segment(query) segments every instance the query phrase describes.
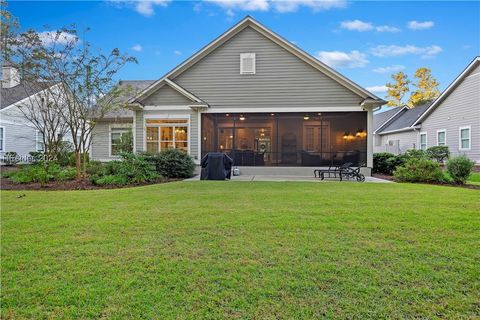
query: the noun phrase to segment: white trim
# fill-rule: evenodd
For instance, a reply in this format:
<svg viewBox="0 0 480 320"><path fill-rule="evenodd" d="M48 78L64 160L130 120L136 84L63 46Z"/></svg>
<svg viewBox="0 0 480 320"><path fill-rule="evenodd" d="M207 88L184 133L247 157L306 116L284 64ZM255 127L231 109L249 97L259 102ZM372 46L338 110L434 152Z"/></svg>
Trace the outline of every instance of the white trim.
<svg viewBox="0 0 480 320"><path fill-rule="evenodd" d="M427 109L413 124L412 126L414 126L423 121L430 113L439 104L450 94L465 77L479 62L480 64L480 57L477 56L464 70L442 93Z"/></svg>
<svg viewBox="0 0 480 320"><path fill-rule="evenodd" d="M392 130L380 132L377 134L382 135L388 134L401 132L408 131L414 131L418 128L412 127L406 127L404 128L403 128Z"/></svg>
<svg viewBox="0 0 480 320"><path fill-rule="evenodd" d="M256 54L254 53L240 53L240 75L255 75L256 73ZM253 59L253 69L250 73L250 71L245 71L244 68L244 60L246 59Z"/></svg>
<svg viewBox="0 0 480 320"><path fill-rule="evenodd" d="M360 86L334 70L328 66L299 48L295 46L289 41L285 40L250 17L248 16L218 37L210 43L155 82L137 94L134 98L130 99L130 103L142 98L148 93L156 89L162 81L172 76L176 76L181 73L202 58L228 40L243 29L249 26L276 43L288 51L345 87L363 98L371 97L375 100L382 101L379 97L369 92Z"/></svg>
<svg viewBox="0 0 480 320"><path fill-rule="evenodd" d="M21 100L15 102L7 106L2 109L0 109L0 113L5 111L13 107L18 106L25 102L27 99L31 99L37 95L41 94L43 92L52 87L59 86L59 84L56 84L37 92L31 95L26 97Z"/></svg>
<svg viewBox="0 0 480 320"><path fill-rule="evenodd" d="M358 106L351 106L349 107L297 107L285 108L271 107L259 108L255 107L247 108L209 108L203 112L207 113L279 113L302 112L344 112L342 111L350 112L354 112L367 111L368 109Z"/></svg>
<svg viewBox="0 0 480 320"><path fill-rule="evenodd" d="M379 127L372 133L375 134L393 119L402 111L408 107L404 106L400 108L399 108L398 112L394 113L394 115L389 118ZM375 118L375 115L374 116Z"/></svg>
<svg viewBox="0 0 480 320"><path fill-rule="evenodd" d="M147 125L147 120L166 119L170 119L187 120L186 124L188 133L187 136L187 153L191 156L191 114L160 114L158 115L144 115L144 151L148 150L147 149L146 144L147 144L146 137L146 128L150 126L150 127L171 126L175 126L175 124L169 124L161 125L157 124ZM181 126L185 126L185 124L181 124ZM158 151L161 151L160 147Z"/></svg>
<svg viewBox="0 0 480 320"><path fill-rule="evenodd" d="M428 148L428 133L425 131L419 133L419 144L420 150L427 150ZM425 135L425 149L422 149L422 135Z"/></svg>
<svg viewBox="0 0 480 320"><path fill-rule="evenodd" d="M182 110L187 111L191 111L191 109L190 105L177 105L171 106L163 105L159 106L149 105L143 108L144 111L160 111L165 112L163 111L173 110L177 111Z"/></svg>
<svg viewBox="0 0 480 320"><path fill-rule="evenodd" d="M6 143L5 136L6 138L5 131L6 131L4 126L0 126L0 129L2 129L2 142L0 150L0 152L4 152L6 148L5 149Z"/></svg>
<svg viewBox="0 0 480 320"><path fill-rule="evenodd" d="M436 145L439 146L440 146L439 143L438 134L442 132L444 133L444 144L441 146L446 146L447 144L447 142L446 129L440 129L436 131Z"/></svg>
<svg viewBox="0 0 480 320"><path fill-rule="evenodd" d="M197 118L198 124L197 123L198 129L198 152L197 150L198 155L197 164L199 164L201 160L201 150L202 146L201 131L201 126L202 120L201 122L202 112L199 110L197 113L198 120Z"/></svg>
<svg viewBox="0 0 480 320"><path fill-rule="evenodd" d="M132 129L132 128L131 124L127 123L111 123L109 124L108 137L109 145L108 150L109 148L108 153L110 158L118 159L120 157L117 155L112 155L111 150L112 152L112 147L111 143L112 139L111 140L112 129L126 129L127 132L129 128L131 131ZM133 135L133 130L132 133Z"/></svg>
<svg viewBox="0 0 480 320"><path fill-rule="evenodd" d="M458 130L459 136L459 143L458 150L463 151L470 151L471 149L472 144L471 137L471 126L469 125L470 126L465 126L459 127L459 132ZM470 130L468 131L469 135L468 139L469 143L469 147L467 148L462 148L462 143L461 131L466 129Z"/></svg>

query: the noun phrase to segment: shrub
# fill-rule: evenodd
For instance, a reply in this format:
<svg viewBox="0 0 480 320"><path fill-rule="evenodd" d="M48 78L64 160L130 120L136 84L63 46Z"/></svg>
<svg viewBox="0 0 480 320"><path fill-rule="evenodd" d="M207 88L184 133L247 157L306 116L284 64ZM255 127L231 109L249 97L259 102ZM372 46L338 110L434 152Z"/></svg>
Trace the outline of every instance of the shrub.
<svg viewBox="0 0 480 320"><path fill-rule="evenodd" d="M90 161L87 165L86 171L89 176L99 176L106 175L106 167L102 162L98 161Z"/></svg>
<svg viewBox="0 0 480 320"><path fill-rule="evenodd" d="M153 154L145 154L145 158L151 163L155 166L157 172L162 176L168 178L187 178L192 177L195 169L195 164L190 156L185 152L181 150L175 149L167 149L159 153Z"/></svg>
<svg viewBox="0 0 480 320"><path fill-rule="evenodd" d="M61 141L59 145L57 156L57 163L61 166L75 166L75 163L71 164L71 157L73 153L73 145L71 142L67 141Z"/></svg>
<svg viewBox="0 0 480 320"><path fill-rule="evenodd" d="M440 163L442 163L449 158L450 154L448 146L434 146L427 149L426 152L429 158L434 160Z"/></svg>
<svg viewBox="0 0 480 320"><path fill-rule="evenodd" d="M37 164L41 162L45 161L45 157L43 152L29 152L30 160L31 163L33 164Z"/></svg>
<svg viewBox="0 0 480 320"><path fill-rule="evenodd" d="M411 158L405 162L402 166L397 167L394 173L395 180L402 182L440 182L444 181L444 176L439 164L431 160L424 158Z"/></svg>
<svg viewBox="0 0 480 320"><path fill-rule="evenodd" d="M39 183L44 184L50 181L63 181L70 180L74 179L76 173L73 168L61 168L57 163L51 162L41 162L41 163L29 165L22 166L18 171L11 174L10 177L11 180L16 183L30 183L35 182Z"/></svg>
<svg viewBox="0 0 480 320"><path fill-rule="evenodd" d="M448 160L447 165L447 170L450 176L456 184L464 184L467 180L470 175L472 170L475 163L471 160L465 156L458 156Z"/></svg>
<svg viewBox="0 0 480 320"><path fill-rule="evenodd" d="M374 173L391 174L391 170L389 169L389 165L388 161L396 156L393 154L385 152L381 152L383 153L375 153L373 156L373 167L372 169Z"/></svg>
<svg viewBox="0 0 480 320"><path fill-rule="evenodd" d="M404 163L413 158L414 159L428 159L429 157L426 151L422 150L412 149L410 149L400 156L403 158Z"/></svg>
<svg viewBox="0 0 480 320"><path fill-rule="evenodd" d="M68 165L74 167L76 167L76 161L75 152L70 152L69 154L69 158ZM87 159L87 164L89 161L89 155L90 154L86 153ZM80 153L80 156L83 157L84 155L84 153Z"/></svg>
<svg viewBox="0 0 480 320"><path fill-rule="evenodd" d="M152 182L157 180L161 177L156 171L153 165L142 156L137 155L130 153L121 153L122 160L111 161L104 165L97 163L91 165L88 170L89 170L91 175L90 179L94 184L105 185L109 184L116 185L122 185L136 183Z"/></svg>

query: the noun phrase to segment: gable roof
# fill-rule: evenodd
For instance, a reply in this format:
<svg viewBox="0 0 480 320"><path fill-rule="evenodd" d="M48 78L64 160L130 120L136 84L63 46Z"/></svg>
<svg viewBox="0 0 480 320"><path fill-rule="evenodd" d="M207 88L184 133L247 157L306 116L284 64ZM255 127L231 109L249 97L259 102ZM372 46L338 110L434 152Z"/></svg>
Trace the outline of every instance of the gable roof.
<svg viewBox="0 0 480 320"><path fill-rule="evenodd" d="M0 106L0 110L2 110L9 106L25 99L42 91L55 84L51 82L24 82L10 88L1 87L0 91L1 97Z"/></svg>
<svg viewBox="0 0 480 320"><path fill-rule="evenodd" d="M473 60L462 72L442 93L430 106L412 125L416 125L420 123L428 117L458 86L469 74L473 69L480 65L480 56L476 56Z"/></svg>
<svg viewBox="0 0 480 320"><path fill-rule="evenodd" d="M399 112L405 108L405 106L400 106L398 107L394 107L386 111L374 114L373 125L374 134L380 129L386 125L392 120L394 119Z"/></svg>
<svg viewBox="0 0 480 320"><path fill-rule="evenodd" d="M390 121L384 126L376 132L380 134L385 134L390 132L411 130L415 130L415 123L422 114L427 110L431 103L425 103L427 104L420 105L414 108L410 109L406 107L402 107L401 111Z"/></svg>
<svg viewBox="0 0 480 320"><path fill-rule="evenodd" d="M145 98L164 85L165 80L170 80L175 78L210 53L247 27L251 27L258 32L307 63L348 89L366 100L364 101L372 104L383 105L385 101L376 96L323 63L285 39L278 35L261 24L249 16L246 17L200 50L145 89L140 92L135 98L133 98L128 102L133 103Z"/></svg>

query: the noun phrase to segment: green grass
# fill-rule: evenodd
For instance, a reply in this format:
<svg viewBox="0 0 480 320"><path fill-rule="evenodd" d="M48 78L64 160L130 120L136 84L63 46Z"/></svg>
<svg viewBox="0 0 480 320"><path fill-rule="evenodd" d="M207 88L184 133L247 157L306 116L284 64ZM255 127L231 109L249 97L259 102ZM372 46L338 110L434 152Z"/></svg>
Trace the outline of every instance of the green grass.
<svg viewBox="0 0 480 320"><path fill-rule="evenodd" d="M480 184L480 173L472 173L469 178L467 182L469 184L478 184L476 185Z"/></svg>
<svg viewBox="0 0 480 320"><path fill-rule="evenodd" d="M233 318L271 319L334 318L476 318L480 316L480 191L461 188L406 184L219 182L179 182L168 184L117 190L50 192L2 192L2 284L2 319L75 318L218 319Z"/></svg>

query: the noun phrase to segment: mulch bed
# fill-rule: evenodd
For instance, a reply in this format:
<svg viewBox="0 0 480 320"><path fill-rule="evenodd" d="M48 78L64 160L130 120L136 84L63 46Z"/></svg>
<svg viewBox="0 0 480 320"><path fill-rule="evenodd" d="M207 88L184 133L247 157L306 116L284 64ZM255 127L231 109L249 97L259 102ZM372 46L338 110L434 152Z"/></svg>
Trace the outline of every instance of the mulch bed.
<svg viewBox="0 0 480 320"><path fill-rule="evenodd" d="M90 181L86 180L74 180L62 182L50 182L43 185L39 183L32 183L22 184L14 183L9 179L3 177L0 181L0 190L40 190L44 191L67 190L87 190L110 189L127 188L141 186L164 183L178 181L178 179L167 180L155 182L133 184L121 186L115 185L109 185L103 186L93 185Z"/></svg>

